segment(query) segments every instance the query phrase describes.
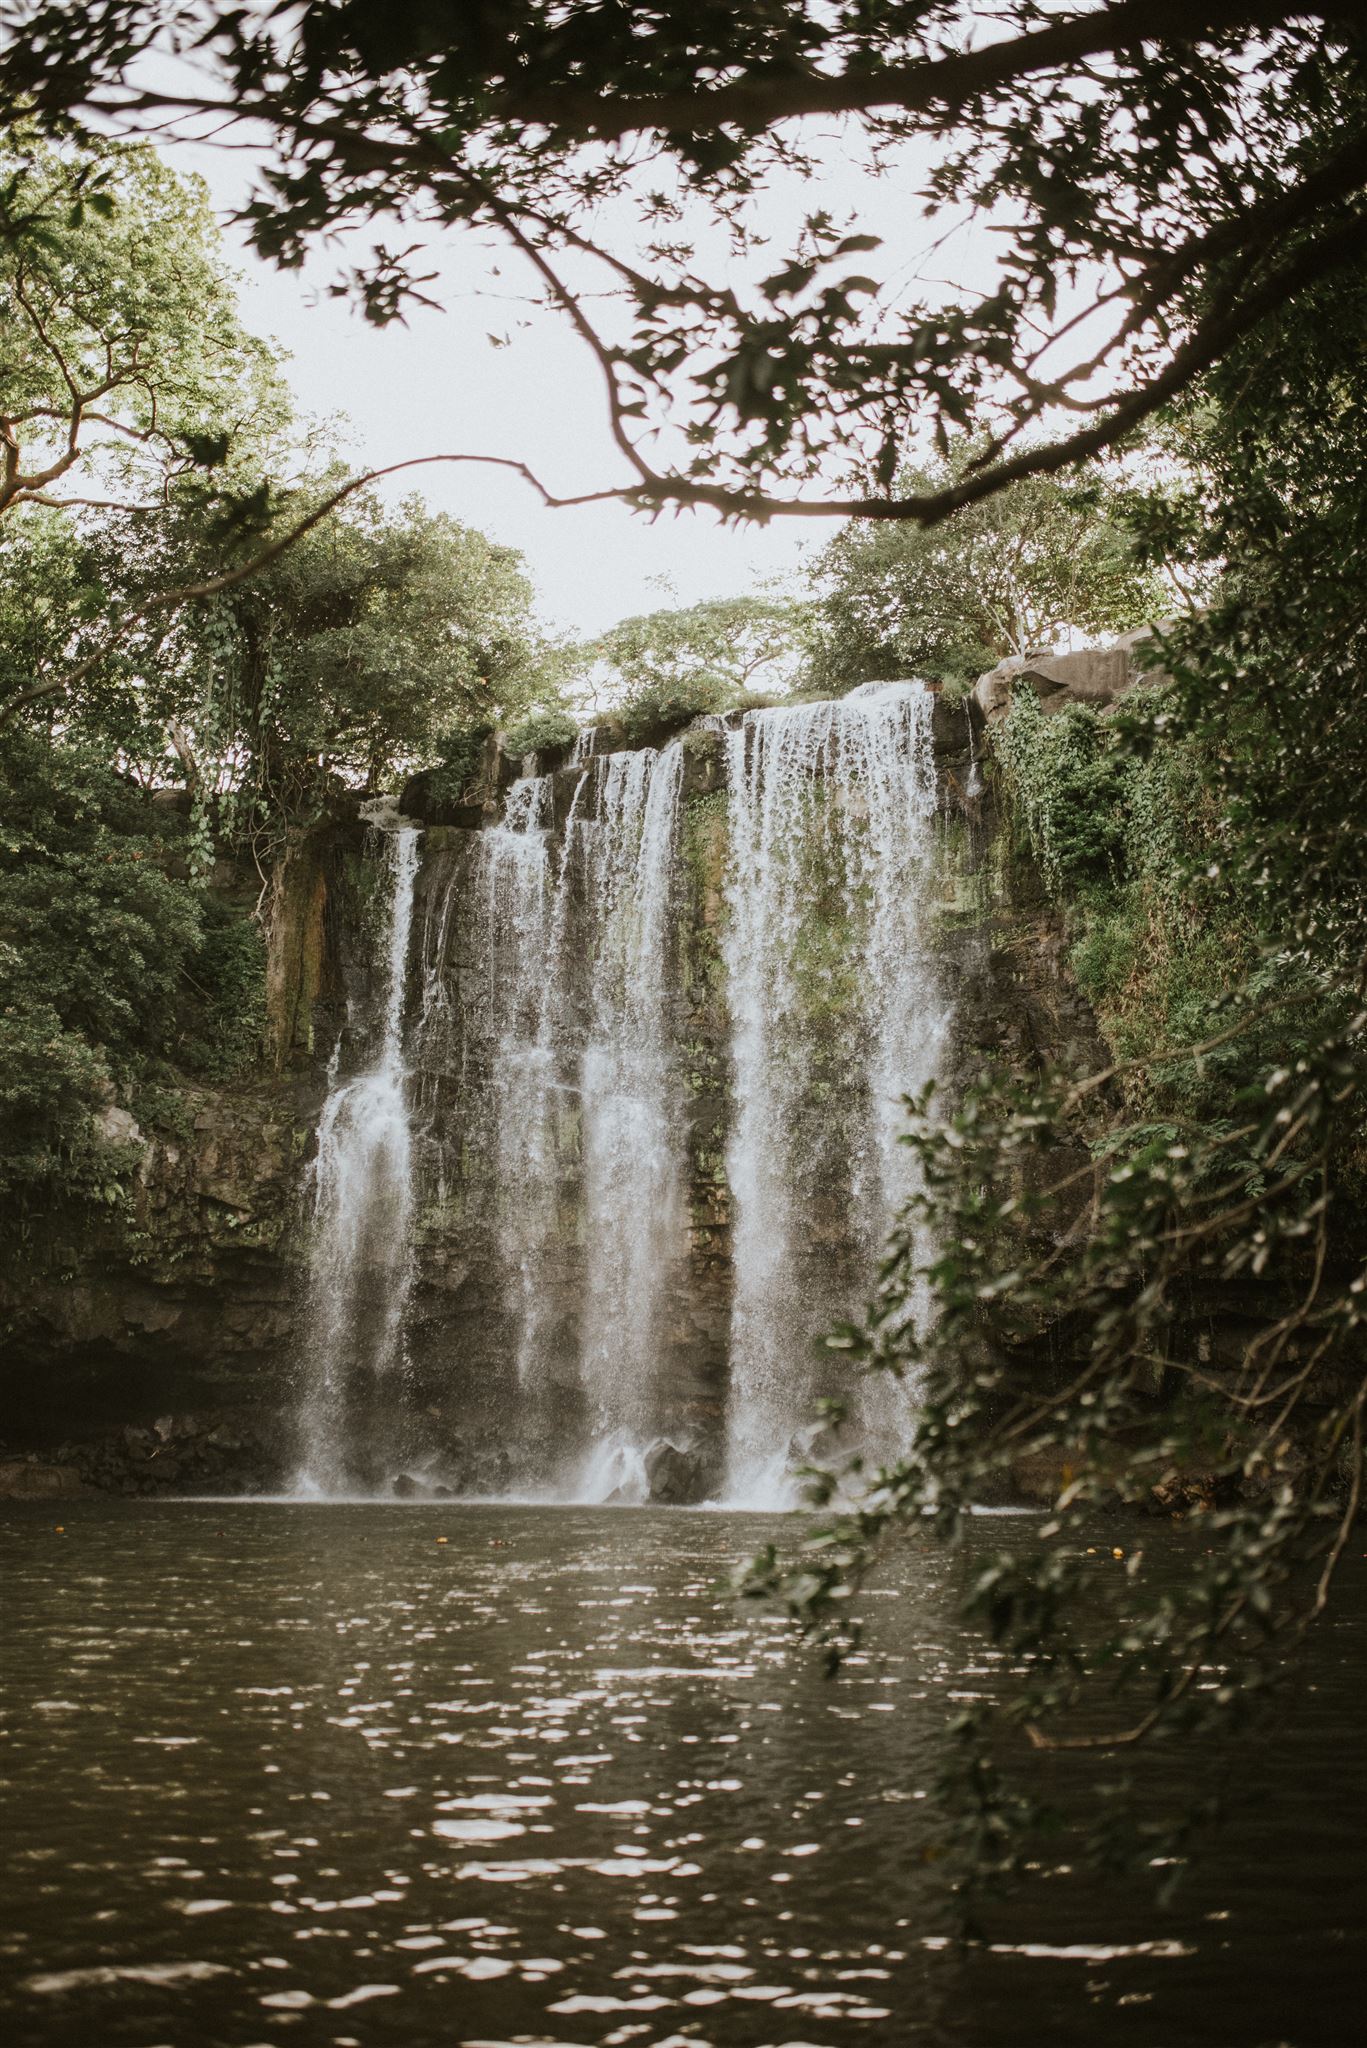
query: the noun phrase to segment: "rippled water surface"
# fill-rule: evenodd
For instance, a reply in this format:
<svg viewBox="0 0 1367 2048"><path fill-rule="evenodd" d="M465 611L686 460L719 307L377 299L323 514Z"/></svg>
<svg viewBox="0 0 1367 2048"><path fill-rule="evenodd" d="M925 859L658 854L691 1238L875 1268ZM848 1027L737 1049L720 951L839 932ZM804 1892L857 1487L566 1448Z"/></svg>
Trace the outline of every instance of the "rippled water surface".
<svg viewBox="0 0 1367 2048"><path fill-rule="evenodd" d="M944 1895L933 1787L954 1703L993 1684L993 1660L954 1618L958 1564L918 1540L891 1567L870 1605L872 1655L831 1685L775 1623L729 1605L716 1580L774 1529L758 1517L635 1511L76 1502L62 1516L14 1506L0 1520L6 1611L0 1931L12 2044L126 2043L148 2048L330 2043L342 2048L555 2044L557 2048L836 2048L836 2044L1280 2044L1314 2048L1355 2039L1364 1985L1362 1704L1367 1687L1360 1560L1295 1709L1232 1765L1253 1789L1169 1912L1138 1885L1109 1892L1063 1872L986 1909L978 1939L962 1941ZM1175 1573L1195 1535L1154 1534ZM1019 1539L1022 1525L994 1519L982 1540ZM1160 1777L1184 1767L1161 1757L1138 1766Z"/></svg>

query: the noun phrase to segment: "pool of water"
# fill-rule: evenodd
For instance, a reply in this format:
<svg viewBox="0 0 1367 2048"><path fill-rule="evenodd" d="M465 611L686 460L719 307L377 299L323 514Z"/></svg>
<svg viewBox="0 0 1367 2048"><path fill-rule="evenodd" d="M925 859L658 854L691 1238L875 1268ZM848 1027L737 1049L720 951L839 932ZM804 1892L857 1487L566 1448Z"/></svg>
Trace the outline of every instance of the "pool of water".
<svg viewBox="0 0 1367 2048"><path fill-rule="evenodd" d="M1195 1759L1161 1751L1136 1763L1155 1800L1227 1776L1244 1795L1169 1910L1141 1883L1104 1886L1062 1868L986 1908L967 1941L946 1894L934 1786L956 1705L995 1684L1000 1666L955 1614L963 1561L918 1537L890 1564L869 1602L869 1653L832 1683L774 1619L732 1605L717 1581L778 1526L757 1516L640 1510L86 1502L53 1510L14 1504L0 1514L5 1613L0 1950L11 2044L194 2048L326 2043L339 2047L810 2048L1089 2043L1317 2048L1355 2038L1367 1976L1363 1907L1367 1665L1358 1556L1292 1705L1254 1742ZM1180 1572L1196 1532L1147 1530L1163 1569ZM994 1518L980 1541L1020 1540L1026 1525Z"/></svg>

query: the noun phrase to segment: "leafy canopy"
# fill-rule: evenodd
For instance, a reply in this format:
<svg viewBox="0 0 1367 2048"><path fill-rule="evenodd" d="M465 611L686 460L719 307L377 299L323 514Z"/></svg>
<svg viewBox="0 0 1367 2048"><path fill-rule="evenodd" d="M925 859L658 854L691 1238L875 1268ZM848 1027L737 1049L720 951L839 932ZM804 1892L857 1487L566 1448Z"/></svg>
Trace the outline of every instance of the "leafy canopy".
<svg viewBox="0 0 1367 2048"><path fill-rule="evenodd" d="M168 874L161 824L144 796L116 775L90 750L68 745L52 748L28 733L10 732L0 755L0 1052L0 1187L105 1186L109 1179L91 1123L91 1112L114 1098L115 1088L173 1041L181 1008L181 975L200 944L200 911L194 892Z"/></svg>
<svg viewBox="0 0 1367 2048"><path fill-rule="evenodd" d="M1047 0L800 0L700 7L695 0L528 0L377 7L368 0L315 0L285 14L191 0L96 0L78 12L51 0L2 0L0 90L51 125L78 120L269 134L272 160L246 215L260 251L290 265L327 230L382 215L400 230L346 281L372 319L393 319L425 282L420 240L435 227L469 227L502 240L596 358L610 405L612 440L632 479L604 491L646 508L694 502L753 517L824 510L930 521L1024 476L1054 473L1123 439L1310 285L1352 262L1363 237L1367 134L1361 86L1367 31L1356 0L1117 0L1062 10ZM907 229L889 245L818 207L776 248L764 211L773 181L820 176L836 118L841 156L903 182ZM968 213L1001 230L996 277L976 290L919 283L920 253ZM899 490L906 463L961 433L985 436L980 462L942 488ZM198 74L172 84L141 56L171 44ZM1061 437L1044 444L1030 430L1063 419Z"/></svg>
<svg viewBox="0 0 1367 2048"><path fill-rule="evenodd" d="M604 691L630 738L729 707L756 689L786 690L799 674L807 633L807 609L795 600L770 597L743 597L705 601L686 608L664 609L622 620L583 651L585 657L601 664L607 676Z"/></svg>
<svg viewBox="0 0 1367 2048"><path fill-rule="evenodd" d="M177 177L146 146L41 141L27 122L10 137L0 169L0 389L9 494L0 499L0 1188L8 1195L7 1226L73 1197L118 1202L136 1157L126 1141L128 1106L159 1082L235 1078L256 1066L264 1035L266 881L289 836L346 787L377 786L524 704L554 658L535 622L519 556L413 499L394 511L337 477L293 420L266 349L243 333L202 188Z"/></svg>
<svg viewBox="0 0 1367 2048"><path fill-rule="evenodd" d="M221 799L246 791L268 808L314 801L330 775L371 781L437 751L439 738L461 724L517 712L531 693L534 668L552 655L531 617L531 593L516 554L412 499L395 512L320 461L314 438L297 426L268 348L244 332L202 183L177 176L147 145L46 140L27 119L12 130L0 153L0 428L8 464L0 494L0 727L28 715L124 753L147 779L168 776Z"/></svg>
<svg viewBox="0 0 1367 2048"><path fill-rule="evenodd" d="M1072 946L1072 959L1117 1059L1086 1076L1048 1071L1021 1041L973 1074L948 1108L919 1099L909 1130L923 1185L895 1232L875 1303L832 1342L868 1369L918 1375L922 1400L914 1442L853 1512L836 1512L796 1560L760 1559L749 1589L782 1599L839 1653L851 1630L854 1596L882 1541L931 1515L945 1534L1028 1465L1049 1476L1053 1510L1027 1555L988 1560L971 1589L972 1605L1018 1675L1004 1715L1039 1747L1123 1752L1157 1733L1226 1731L1252 1714L1308 1627L1324 1611L1363 1505L1367 1426L1367 855L1359 816L1367 755L1363 586L1367 387L1362 351L1367 265L1306 295L1228 359L1168 424L1190 460L1143 508L1153 554L1219 577L1211 603L1163 633L1167 684L1129 699L1121 715L1045 714L1020 691L992 745L999 796ZM1118 1499L1203 1516L1200 1555L1182 1593L1150 1588L1136 1559L1122 1599L1098 1602L1089 1577L1086 1515ZM979 1874L1023 1870L1048 1816L1009 1795L999 1719L975 1708L961 1724L960 1816ZM1190 1815L1140 1825L1117 1776L1106 1793L1105 1853L1180 1871ZM833 1504L833 1473L812 1476L820 1500Z"/></svg>
<svg viewBox="0 0 1367 2048"><path fill-rule="evenodd" d="M266 768L268 758L311 758L323 774L339 773L377 785L401 766L438 753L443 737L462 724L488 723L518 710L537 685L549 650L532 619L532 590L518 554L412 498L393 514L363 496L285 552L273 566L223 599L232 650L222 672L235 710L230 729Z"/></svg>
<svg viewBox="0 0 1367 2048"><path fill-rule="evenodd" d="M265 417L283 417L284 395L268 348L243 330L202 182L174 175L150 147L95 140L78 150L44 140L25 123L0 140L0 441L4 454L0 515L31 505L74 507L109 501L153 510L169 505L177 487L225 464L244 438L259 444Z"/></svg>
<svg viewBox="0 0 1367 2048"><path fill-rule="evenodd" d="M1139 562L1117 487L1094 475L1064 482L1050 477L1030 477L928 529L862 521L851 522L819 557L815 574L823 593L817 610L815 677L838 691L863 680L915 674L940 679L973 679L1005 656L1051 648L1068 627L1099 637L1122 632L1161 615L1169 599L1160 577ZM935 494L967 471L968 458L906 475L901 485L910 494Z"/></svg>

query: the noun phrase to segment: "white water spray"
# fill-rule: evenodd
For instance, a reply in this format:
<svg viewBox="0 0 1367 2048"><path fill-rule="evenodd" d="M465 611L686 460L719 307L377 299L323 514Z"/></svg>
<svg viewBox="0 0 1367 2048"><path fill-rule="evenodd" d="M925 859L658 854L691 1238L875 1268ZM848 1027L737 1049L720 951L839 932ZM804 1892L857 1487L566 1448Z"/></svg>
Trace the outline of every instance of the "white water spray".
<svg viewBox="0 0 1367 2048"><path fill-rule="evenodd" d="M668 1016L672 894L684 752L677 743L660 754L647 750L607 757L599 781L593 825L587 829L592 941L588 1039L581 1062L586 1273L580 1368L597 1448L582 1481L589 1496L642 1494L639 1454L669 1416L666 1377L666 1300L683 1252L685 1162L681 1140L681 1090ZM604 1470L602 1447L614 1449Z"/></svg>
<svg viewBox="0 0 1367 2048"><path fill-rule="evenodd" d="M595 757L586 750L560 843L551 836L551 778L529 778L513 785L503 823L480 834L473 874L484 1032L490 1047L488 1142L497 1177L495 1238L514 1321L518 1411L507 1418L514 1449L553 1483L587 1499L639 1491L641 1455L662 1414L665 1299L682 1249L684 1172L675 1055L668 1028L671 909L683 756L677 747ZM578 1323L567 1328L563 1303L571 1290L579 1297Z"/></svg>
<svg viewBox="0 0 1367 2048"><path fill-rule="evenodd" d="M792 1494L785 1475L796 1450L794 1434L824 1383L815 1342L830 1324L858 1308L869 1290L892 1218L910 1191L910 1155L898 1143L902 1099L935 1073L947 1021L930 953L923 909L935 839L936 788L931 741L932 698L922 684L869 685L842 700L749 713L729 736L730 842L726 951L737 1093L728 1168L736 1205L727 1493L751 1505L784 1505ZM894 1448L909 1426L909 1396L893 1383L861 1388L855 1428L872 1447Z"/></svg>
<svg viewBox="0 0 1367 2048"><path fill-rule="evenodd" d="M373 1061L360 1075L331 1085L320 1119L313 1182L314 1223L308 1289L307 1387L301 1411L302 1461L298 1490L326 1494L345 1492L358 1483L349 1409L357 1392L398 1364L411 1275L413 1194L412 1149L403 1048L404 993L420 834L410 826L383 830L388 887L384 974L379 998Z"/></svg>
<svg viewBox="0 0 1367 2048"><path fill-rule="evenodd" d="M483 832L476 844L473 878L483 1026L491 1051L484 1121L478 1135L492 1155L496 1181L496 1238L513 1322L520 1416L509 1423L539 1437L549 1428L555 1369L552 1344L554 1295L548 1269L554 1246L566 1104L561 1083L565 920L548 833L549 778L527 777L513 784L502 823Z"/></svg>
<svg viewBox="0 0 1367 2048"><path fill-rule="evenodd" d="M887 1379L844 1385L819 1337L868 1298L891 1221L911 1190L914 1157L900 1142L903 1100L937 1071L948 1021L928 920L938 841L930 692L918 684L868 686L843 700L753 712L723 731L730 831L721 934L725 985L679 950L688 879L681 860L685 746L598 755L584 738L567 770L514 783L500 823L440 838L423 873L420 996L405 1032L404 1004L419 834L381 816L388 893L383 958L361 1074L331 1082L318 1131L302 1486L321 1493L378 1489L407 1469L419 1480L589 1500L693 1499L716 1479L725 1406L725 1498L750 1507L789 1505L793 1459L809 1447L817 1394L850 1398L850 1438L873 1459L899 1448L912 1428L912 1392ZM727 1199L734 1220L729 1344L724 1344ZM722 986L730 1015L731 1086L727 1091L718 1037ZM700 1174L701 1237L690 1247L689 1172ZM692 1031L702 1031L700 1102L691 1096ZM419 1182L426 1252L414 1294ZM730 1101L725 1188L715 1153Z"/></svg>

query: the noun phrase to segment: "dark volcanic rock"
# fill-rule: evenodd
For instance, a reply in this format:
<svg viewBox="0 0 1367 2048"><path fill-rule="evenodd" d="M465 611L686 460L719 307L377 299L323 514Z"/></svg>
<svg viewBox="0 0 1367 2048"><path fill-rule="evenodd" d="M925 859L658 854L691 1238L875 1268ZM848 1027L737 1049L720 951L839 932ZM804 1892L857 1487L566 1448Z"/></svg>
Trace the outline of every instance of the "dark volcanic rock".
<svg viewBox="0 0 1367 2048"><path fill-rule="evenodd" d="M63 1499L77 1496L88 1491L75 1464L46 1462L33 1456L16 1458L0 1457L0 1499Z"/></svg>
<svg viewBox="0 0 1367 2048"><path fill-rule="evenodd" d="M186 1415L161 1418L155 1426L121 1425L58 1444L53 1465L44 1468L74 1475L76 1493L90 1488L130 1495L183 1494L249 1494L280 1489L289 1476L280 1429L274 1417Z"/></svg>
<svg viewBox="0 0 1367 2048"><path fill-rule="evenodd" d="M399 810L403 816L428 826L480 828L491 814L483 797L469 800L463 795L452 795L448 779L442 769L430 769L414 774L403 786L399 799Z"/></svg>
<svg viewBox="0 0 1367 2048"><path fill-rule="evenodd" d="M648 1499L653 1504L692 1505L705 1498L701 1463L694 1452L661 1438L652 1443L645 1453L644 1462Z"/></svg>

